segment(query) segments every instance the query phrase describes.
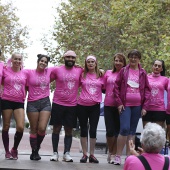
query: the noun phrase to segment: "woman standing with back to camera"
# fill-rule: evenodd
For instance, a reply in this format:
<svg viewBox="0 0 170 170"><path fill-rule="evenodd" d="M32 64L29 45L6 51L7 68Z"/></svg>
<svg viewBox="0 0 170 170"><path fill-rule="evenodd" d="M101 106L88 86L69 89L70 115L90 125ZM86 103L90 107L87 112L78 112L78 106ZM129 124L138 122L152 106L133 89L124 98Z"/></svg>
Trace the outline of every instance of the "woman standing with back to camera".
<svg viewBox="0 0 170 170"><path fill-rule="evenodd" d="M3 71L3 75L2 79L4 88L2 96L2 115L3 121L2 138L5 150L5 158L8 159L13 159L17 160L18 158L18 151L17 149L20 142L22 138L24 129L25 114L24 113L24 103L26 95L26 89L25 91L26 82L26 78L25 71L22 69L23 65L23 59L22 55L18 53L14 53L9 61L7 66ZM10 127L10 121L13 113L14 117L14 118L16 122L16 132L14 138L14 144L10 152L9 149L9 136L8 132Z"/></svg>
<svg viewBox="0 0 170 170"><path fill-rule="evenodd" d="M117 147L117 137L119 133L120 128L119 113L115 103L113 90L115 81L118 74L121 69L126 66L126 61L125 56L121 53L116 53L113 59L113 69L111 70L107 70L104 76L104 89L106 90L105 92L104 109L104 114L106 130L106 136L109 153L108 152L108 157L107 159L108 163L114 163L114 157L116 153Z"/></svg>
<svg viewBox="0 0 170 170"><path fill-rule="evenodd" d="M146 107L148 104L149 99L150 95L150 88L149 83L147 77L146 71L142 68L141 67L139 63L141 58L141 53L137 50L132 50L128 55L129 63L126 67L122 68L118 75L116 80L115 83L114 91L115 95L115 100L118 107L118 109L120 116L120 131L117 142L117 152L114 160L114 164L116 165L120 165L121 163L121 157L123 149L127 141L127 152L126 150L127 157L130 153L129 152L128 142L130 140L134 140L136 130L138 123L140 117L145 115L146 113Z"/></svg>
<svg viewBox="0 0 170 170"><path fill-rule="evenodd" d="M27 70L27 75L28 95L27 110L27 114L30 124L30 143L32 150L30 157L31 160L40 160L41 158L38 152L40 148L40 146L45 136L46 128L50 117L51 111L51 105L49 97L50 93L50 74L54 67L48 68L47 67L50 60L50 59L47 55L39 54L36 56L38 57L37 64L37 68L32 70Z"/></svg>

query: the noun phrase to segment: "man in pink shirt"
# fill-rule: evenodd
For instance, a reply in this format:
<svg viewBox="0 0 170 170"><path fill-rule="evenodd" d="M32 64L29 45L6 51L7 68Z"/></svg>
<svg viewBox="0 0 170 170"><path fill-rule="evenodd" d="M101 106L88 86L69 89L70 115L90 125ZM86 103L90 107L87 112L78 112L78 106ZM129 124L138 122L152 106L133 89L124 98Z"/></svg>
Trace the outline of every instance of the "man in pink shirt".
<svg viewBox="0 0 170 170"><path fill-rule="evenodd" d="M73 162L73 160L70 155L70 150L72 142L72 131L74 119L74 115L76 111L77 100L78 88L79 88L80 76L82 72L83 69L79 67L75 67L76 53L70 50L65 53L63 57L64 59L65 65L58 67L52 72L51 77L52 80L55 80L56 84L56 86L53 99L51 116L50 125L53 125L52 141L53 149L54 154L53 155L50 160L53 161L58 161L59 156L58 153L58 149L59 135L63 124L64 126L65 134L64 143L64 147L63 160L67 162Z"/></svg>

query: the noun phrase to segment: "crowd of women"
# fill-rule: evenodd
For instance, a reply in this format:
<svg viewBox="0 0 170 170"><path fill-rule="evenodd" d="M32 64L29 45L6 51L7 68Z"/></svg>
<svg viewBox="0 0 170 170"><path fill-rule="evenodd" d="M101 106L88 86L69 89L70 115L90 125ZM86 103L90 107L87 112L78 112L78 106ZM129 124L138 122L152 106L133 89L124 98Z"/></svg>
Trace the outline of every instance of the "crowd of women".
<svg viewBox="0 0 170 170"><path fill-rule="evenodd" d="M72 131L74 124L75 115L78 117L80 125L80 138L83 154L80 163L85 163L88 161L94 163L99 163L98 159L94 156L94 152L96 141L96 134L100 113L100 103L102 100L102 92L105 93L104 108L104 114L106 129L106 136L108 148L108 156L107 161L112 164L121 165L121 157L124 146L126 145L126 154L130 156L130 151L128 142L135 139L135 134L139 119L142 117L144 127L149 122L154 122L163 127L165 120L170 133L170 101L165 109L164 98L164 91L168 91L168 100L170 97L170 85L169 80L165 75L165 66L163 60L154 60L152 67L152 72L149 74L140 66L141 54L138 50L131 50L127 56L128 63L126 66L126 58L124 54L120 53L115 54L113 58L113 68L104 72L98 68L97 58L93 55L86 56L84 68L75 65L77 54L73 51L69 50L63 54L64 65L52 67L48 67L48 63L51 59L46 55L38 54L37 69L24 69L23 64L23 59L22 55L18 53L14 53L6 65L0 61L0 82L4 88L1 97L1 105L3 122L2 137L5 150L5 159L18 159L18 146L22 138L24 129L24 102L26 97L26 93L28 93L26 112L30 123L30 144L32 151L30 158L32 160L40 160L39 151L45 135L48 122L53 126L52 139L53 154L50 159L52 161L58 161L59 156L58 151L58 146L61 128L64 126L65 135L64 140L63 160L67 162L73 162L70 152L72 141ZM9 137L8 133L10 126L10 121L13 113L16 124L16 132L14 136L14 143L11 151L9 148ZM55 80L55 89L52 104L52 107L49 99L50 91L50 83ZM88 142L90 147L89 154L87 150ZM88 129L90 139L87 140Z"/></svg>

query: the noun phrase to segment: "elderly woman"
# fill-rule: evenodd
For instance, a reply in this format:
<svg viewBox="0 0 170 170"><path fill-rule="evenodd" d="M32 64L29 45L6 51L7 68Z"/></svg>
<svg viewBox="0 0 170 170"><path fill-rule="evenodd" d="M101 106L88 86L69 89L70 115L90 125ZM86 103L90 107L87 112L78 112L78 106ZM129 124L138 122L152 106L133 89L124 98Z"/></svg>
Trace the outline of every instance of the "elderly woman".
<svg viewBox="0 0 170 170"><path fill-rule="evenodd" d="M160 170L164 168L164 169L170 169L169 162L169 157L167 158L166 168L165 168L165 158L163 155L159 154L162 148L165 144L166 139L165 136L165 132L163 128L159 125L155 123L147 123L142 133L141 138L140 140L142 145L142 149L139 149L143 152L140 157L142 156L146 160L150 167L150 169L156 170L156 169ZM139 158L139 153L137 153L134 149L135 147L132 140L129 143L130 150L132 155L134 156L129 156L126 160L124 167L124 170L130 170L134 169L145 170L145 168L143 164Z"/></svg>

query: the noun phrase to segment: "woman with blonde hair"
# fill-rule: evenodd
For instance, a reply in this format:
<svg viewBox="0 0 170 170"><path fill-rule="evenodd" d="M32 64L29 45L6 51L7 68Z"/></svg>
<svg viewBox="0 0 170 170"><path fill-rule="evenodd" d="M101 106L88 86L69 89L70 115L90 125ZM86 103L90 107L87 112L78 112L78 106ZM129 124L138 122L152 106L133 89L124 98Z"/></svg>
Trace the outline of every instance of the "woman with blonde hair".
<svg viewBox="0 0 170 170"><path fill-rule="evenodd" d="M2 80L4 88L2 96L2 115L3 121L2 138L5 150L5 158L8 159L12 159L17 160L18 158L18 146L22 138L24 129L25 114L24 113L24 103L26 95L26 89L25 91L26 81L26 75L23 69L23 58L21 54L19 53L14 53L11 58L8 62L8 64L6 68L4 68L3 73ZM9 131L12 114L14 115L14 118L16 122L16 132L14 138L14 144L10 152L9 149L9 136L8 131Z"/></svg>

